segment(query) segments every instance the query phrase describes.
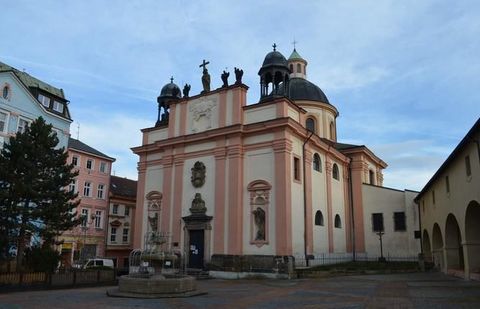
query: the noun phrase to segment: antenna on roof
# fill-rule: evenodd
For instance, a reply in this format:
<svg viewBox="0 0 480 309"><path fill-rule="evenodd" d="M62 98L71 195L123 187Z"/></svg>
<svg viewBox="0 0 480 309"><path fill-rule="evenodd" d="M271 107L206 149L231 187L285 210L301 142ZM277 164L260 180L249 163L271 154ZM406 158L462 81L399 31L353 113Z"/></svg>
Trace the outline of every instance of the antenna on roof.
<svg viewBox="0 0 480 309"><path fill-rule="evenodd" d="M79 140L80 127L80 123L77 122L77 140Z"/></svg>

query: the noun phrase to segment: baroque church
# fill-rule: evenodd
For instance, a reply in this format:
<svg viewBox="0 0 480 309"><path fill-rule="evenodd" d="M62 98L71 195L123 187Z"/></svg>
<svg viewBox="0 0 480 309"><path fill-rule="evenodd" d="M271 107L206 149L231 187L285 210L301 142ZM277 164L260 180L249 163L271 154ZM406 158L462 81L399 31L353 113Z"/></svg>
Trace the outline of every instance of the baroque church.
<svg viewBox="0 0 480 309"><path fill-rule="evenodd" d="M308 63L294 48L288 60L273 45L273 50L267 54L258 72L261 88L259 101L247 104L248 86L242 83L243 70L235 68L235 81L229 85L227 72L222 73L223 87L211 90L207 63L203 61L203 91L197 95L189 95L190 85L185 85L182 92L173 80L162 88L158 101L158 118L155 126L143 129L142 145L131 149L139 156L138 170L137 213L135 221L134 248L145 248L148 234L169 235L171 250L178 252L190 268L203 268L212 263L225 266L228 259L247 257L291 257L297 265L314 265L322 257L327 259L337 255L350 260L353 256L378 258L381 254L392 257L416 256L420 251L420 243L414 232L418 230L418 210L413 201L417 192L383 187L383 171L388 165L364 145L353 145L338 142L337 129L338 111L319 87L307 79ZM379 236L383 236L383 244L380 250Z"/></svg>

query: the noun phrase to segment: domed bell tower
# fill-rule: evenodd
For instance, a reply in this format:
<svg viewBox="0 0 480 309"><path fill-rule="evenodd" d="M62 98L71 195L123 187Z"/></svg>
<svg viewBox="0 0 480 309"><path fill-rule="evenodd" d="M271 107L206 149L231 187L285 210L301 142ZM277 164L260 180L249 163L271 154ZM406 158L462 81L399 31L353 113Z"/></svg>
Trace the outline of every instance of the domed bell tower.
<svg viewBox="0 0 480 309"><path fill-rule="evenodd" d="M181 97L181 93L180 89L173 81L173 77L171 77L170 82L164 86L161 90L160 94L157 99L158 105L158 115L157 120L155 125L156 127L168 124L169 112L169 108L172 101L178 101ZM163 108L163 113L160 112Z"/></svg>
<svg viewBox="0 0 480 309"><path fill-rule="evenodd" d="M261 94L260 102L268 100L272 98L279 97L288 96L289 86L288 88L290 72L286 58L281 53L276 50L277 45L273 43L273 51L267 54L259 71L258 74L260 76Z"/></svg>

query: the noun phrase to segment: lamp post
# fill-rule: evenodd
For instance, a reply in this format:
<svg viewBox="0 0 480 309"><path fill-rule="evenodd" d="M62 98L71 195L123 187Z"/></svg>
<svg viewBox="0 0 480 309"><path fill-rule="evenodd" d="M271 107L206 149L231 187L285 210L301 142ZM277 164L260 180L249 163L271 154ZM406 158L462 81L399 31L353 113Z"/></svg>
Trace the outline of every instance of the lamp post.
<svg viewBox="0 0 480 309"><path fill-rule="evenodd" d="M86 236L88 228L89 225L92 224L95 219L95 215L93 213L90 217L90 222L88 219L87 215L82 215L82 226L81 226L83 233L83 244L81 253L80 257L80 261L82 265L83 265L86 259Z"/></svg>
<svg viewBox="0 0 480 309"><path fill-rule="evenodd" d="M380 247L380 251L381 255L379 259L377 260L380 262L386 262L386 260L383 255L383 249L382 236L384 233L383 231L379 231L378 233L377 231L377 235L379 235Z"/></svg>

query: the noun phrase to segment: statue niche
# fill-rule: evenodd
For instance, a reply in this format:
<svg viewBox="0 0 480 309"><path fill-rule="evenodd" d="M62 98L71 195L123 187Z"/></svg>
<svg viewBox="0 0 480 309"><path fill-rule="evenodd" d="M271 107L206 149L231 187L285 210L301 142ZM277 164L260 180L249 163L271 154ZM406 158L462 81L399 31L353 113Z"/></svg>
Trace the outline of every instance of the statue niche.
<svg viewBox="0 0 480 309"><path fill-rule="evenodd" d="M265 239L265 211L259 207L257 209L253 211L254 216L254 220L256 228L255 240L258 241L264 241Z"/></svg>
<svg viewBox="0 0 480 309"><path fill-rule="evenodd" d="M191 170L192 174L191 177L191 181L192 185L196 188L199 188L203 186L205 182L206 174L206 169L205 165L201 162L197 160Z"/></svg>

